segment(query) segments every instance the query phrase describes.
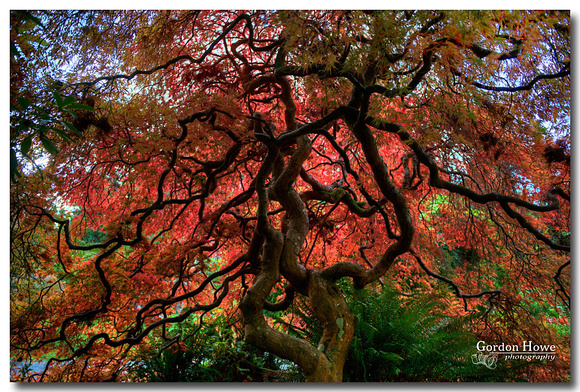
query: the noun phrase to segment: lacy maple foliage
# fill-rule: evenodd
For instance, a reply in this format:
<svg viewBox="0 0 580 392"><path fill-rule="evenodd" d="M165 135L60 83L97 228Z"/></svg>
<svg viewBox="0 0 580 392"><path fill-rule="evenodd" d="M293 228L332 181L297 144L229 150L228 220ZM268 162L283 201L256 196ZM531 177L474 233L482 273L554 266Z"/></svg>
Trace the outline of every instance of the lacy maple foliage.
<svg viewBox="0 0 580 392"><path fill-rule="evenodd" d="M299 364L308 381L339 381L356 322L335 282L345 278L359 289L390 280L405 294L440 292L450 299L449 315L480 311L474 328L489 340L559 344L561 368L569 368L569 341L558 336L542 309L556 310L558 323L566 323L569 303L570 201L570 21L568 12L309 11L257 12L212 11L52 11L11 14L11 149L14 167L11 183L11 350L13 380L21 380L23 362L43 365L26 380L43 381L124 380L126 365L157 341L169 348L186 337L169 333L172 324L218 315L239 316L249 343ZM305 297L325 329L318 346L286 333L268 321L263 310L285 311L297 295ZM552 380L548 371L530 379Z"/></svg>

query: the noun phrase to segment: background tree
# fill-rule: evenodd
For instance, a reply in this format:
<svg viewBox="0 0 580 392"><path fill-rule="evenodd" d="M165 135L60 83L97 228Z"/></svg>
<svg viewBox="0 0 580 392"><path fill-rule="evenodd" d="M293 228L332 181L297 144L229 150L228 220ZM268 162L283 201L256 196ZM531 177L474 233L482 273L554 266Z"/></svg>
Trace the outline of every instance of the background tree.
<svg viewBox="0 0 580 392"><path fill-rule="evenodd" d="M187 338L172 328L181 322L239 313L246 342L300 366L307 381L341 381L356 320L336 282L345 278L357 289L390 280L404 293L440 292L449 299L448 315L479 312L474 329L488 339L558 344L560 361L569 359L569 338L554 325L567 322L569 301L570 55L569 12L309 11L292 12L182 11L43 11L11 14L11 147L13 166L11 184L11 348L14 380L24 363L43 362L43 369L28 378L37 381L121 380L127 377L127 366L143 348L161 340L167 349ZM296 297L308 304L323 330L316 344L276 326L269 312L287 310ZM308 328L288 312L287 324ZM542 374L540 380L561 377Z"/></svg>

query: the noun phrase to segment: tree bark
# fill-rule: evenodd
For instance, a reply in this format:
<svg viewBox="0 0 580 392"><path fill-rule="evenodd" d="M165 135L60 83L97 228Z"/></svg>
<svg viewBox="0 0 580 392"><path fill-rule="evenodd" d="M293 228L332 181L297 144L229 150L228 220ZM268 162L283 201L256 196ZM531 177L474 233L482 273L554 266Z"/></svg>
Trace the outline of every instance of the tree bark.
<svg viewBox="0 0 580 392"><path fill-rule="evenodd" d="M259 199L258 210L258 220L255 234L265 238L262 254L258 264L259 270L252 285L240 303L246 341L257 347L294 362L304 371L306 382L342 382L343 368L354 333L354 316L348 307L343 295L335 284L332 277L322 275L321 272L308 270L298 262L298 256L309 229L308 216L304 203L292 186L300 172L303 163L310 153L311 145L310 141L305 135L298 138L297 148L288 162L287 166L274 172L270 188L266 190L265 179L279 160L279 150L274 144L270 144L269 152L256 178L256 190ZM268 295L282 275L295 287L300 294L307 296L313 310L323 325L323 334L317 348L306 340L297 338L276 330L269 326L263 314L264 306ZM270 225L267 214L269 194L279 201L286 210L286 229L284 234Z"/></svg>
<svg viewBox="0 0 580 392"><path fill-rule="evenodd" d="M309 301L316 315L323 324L323 334L317 348L328 358L328 366L316 368L306 381L323 382L341 382L343 377L343 369L354 334L355 318L353 313L349 308L342 293L335 283L322 277L319 272L314 272L310 275L309 290Z"/></svg>
<svg viewBox="0 0 580 392"><path fill-rule="evenodd" d="M343 369L354 334L355 317L347 305L343 295L334 282L322 277L319 272L314 272L310 275L308 287L308 298L312 308L323 325L323 335L317 347L302 339L296 338L276 330L269 326L263 315L263 308L267 295L280 277L278 262L268 262L257 277L240 304L245 330L245 341L261 349L272 353L282 358L290 360L300 366L304 373L306 382L341 382L343 377ZM282 248L281 235L274 242L267 245L264 250L265 256L274 256L273 260L280 255Z"/></svg>

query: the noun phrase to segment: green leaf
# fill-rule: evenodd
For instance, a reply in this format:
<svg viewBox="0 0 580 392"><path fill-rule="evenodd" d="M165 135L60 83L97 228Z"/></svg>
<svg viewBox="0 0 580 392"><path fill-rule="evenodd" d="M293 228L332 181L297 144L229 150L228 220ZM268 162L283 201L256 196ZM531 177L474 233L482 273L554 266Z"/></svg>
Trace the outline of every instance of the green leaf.
<svg viewBox="0 0 580 392"><path fill-rule="evenodd" d="M63 106L67 107L66 106L76 102L76 97L71 95L64 98L63 102Z"/></svg>
<svg viewBox="0 0 580 392"><path fill-rule="evenodd" d="M32 123L28 120L23 120L16 128L16 132L18 133L25 129L30 128Z"/></svg>
<svg viewBox="0 0 580 392"><path fill-rule="evenodd" d="M48 112L42 108L36 105L29 105L32 107L36 109L37 111L46 116L49 116Z"/></svg>
<svg viewBox="0 0 580 392"><path fill-rule="evenodd" d="M49 43L47 41L40 37L34 36L28 36L29 41L31 41L35 42L41 46L44 47L48 47L49 45Z"/></svg>
<svg viewBox="0 0 580 392"><path fill-rule="evenodd" d="M79 118L78 117L77 113L65 109L64 112L68 113L69 114L75 119Z"/></svg>
<svg viewBox="0 0 580 392"><path fill-rule="evenodd" d="M46 30L46 28L37 17L33 16L30 12L22 10L15 11L24 19L28 20Z"/></svg>
<svg viewBox="0 0 580 392"><path fill-rule="evenodd" d="M81 132L71 123L67 121L60 121L60 123L66 127L71 131L80 136L81 134Z"/></svg>
<svg viewBox="0 0 580 392"><path fill-rule="evenodd" d="M22 142L20 148L22 155L27 155L30 149L32 141L32 135L28 135Z"/></svg>
<svg viewBox="0 0 580 392"><path fill-rule="evenodd" d="M11 179L16 182L16 177L20 177L22 176L18 171L18 162L15 150L11 148L10 157L10 165Z"/></svg>
<svg viewBox="0 0 580 392"><path fill-rule="evenodd" d="M385 360L393 362L397 364L399 364L404 360L402 357L395 353L389 352L380 351L382 359Z"/></svg>
<svg viewBox="0 0 580 392"><path fill-rule="evenodd" d="M89 111L94 112L94 109L91 107L87 105L75 103L73 104L68 105L65 107L67 110L72 109L86 110Z"/></svg>
<svg viewBox="0 0 580 392"><path fill-rule="evenodd" d="M57 132L58 135L62 138L68 143L72 142L71 141L70 137L67 133L60 129L53 127L49 128L52 129Z"/></svg>
<svg viewBox="0 0 580 392"><path fill-rule="evenodd" d="M18 97L17 100L18 103L21 108L21 111L24 111L29 107L30 103L27 98L23 97Z"/></svg>
<svg viewBox="0 0 580 392"><path fill-rule="evenodd" d="M53 91L53 95L56 101L57 105L59 108L63 108L63 99L61 95L60 95L57 90Z"/></svg>
<svg viewBox="0 0 580 392"><path fill-rule="evenodd" d="M53 145L52 141L42 134L40 134L40 138L42 143L44 147L50 154L55 155L58 153L58 149Z"/></svg>
<svg viewBox="0 0 580 392"><path fill-rule="evenodd" d="M10 51L12 55L13 58L17 59L20 55L20 53L14 42L11 42L10 45Z"/></svg>

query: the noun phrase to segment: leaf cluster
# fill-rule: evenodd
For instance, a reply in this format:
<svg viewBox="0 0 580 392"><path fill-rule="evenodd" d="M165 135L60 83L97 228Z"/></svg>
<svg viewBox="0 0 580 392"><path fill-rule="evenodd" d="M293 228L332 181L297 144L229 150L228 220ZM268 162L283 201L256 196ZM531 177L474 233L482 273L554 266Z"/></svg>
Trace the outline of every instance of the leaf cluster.
<svg viewBox="0 0 580 392"><path fill-rule="evenodd" d="M153 382L266 382L286 381L299 377L295 367L287 361L282 360L269 353L265 353L244 342L235 323L222 316L218 316L212 320L197 324L189 320L168 332L181 332L185 338L178 343L170 344L164 343L162 339L158 338L146 354L141 354L147 358L141 358L129 367L128 379L132 381Z"/></svg>
<svg viewBox="0 0 580 392"><path fill-rule="evenodd" d="M341 287L346 297L349 306L356 316L355 333L344 368L344 381L351 382L487 382L524 381L523 376L527 363L509 362L498 362L498 368L490 369L472 361L472 355L477 353L476 345L480 337L469 329L478 316L474 315L451 316L446 308L447 300L436 295L418 296L407 297L390 284L383 287L368 288L363 290L353 290L352 286L342 283ZM308 329L291 328L293 332L299 336L305 336L315 344L322 337L322 327L304 302L292 308L294 313Z"/></svg>

